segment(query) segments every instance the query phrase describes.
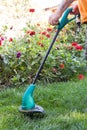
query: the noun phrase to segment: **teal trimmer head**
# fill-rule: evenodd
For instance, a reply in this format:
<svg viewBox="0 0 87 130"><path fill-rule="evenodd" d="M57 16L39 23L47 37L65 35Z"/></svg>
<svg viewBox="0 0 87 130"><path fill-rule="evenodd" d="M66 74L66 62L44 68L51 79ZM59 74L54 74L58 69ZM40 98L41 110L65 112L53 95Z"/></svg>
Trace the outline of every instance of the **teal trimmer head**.
<svg viewBox="0 0 87 130"><path fill-rule="evenodd" d="M35 84L30 84L26 91L25 92L22 98L22 104L19 108L19 111L26 114L30 114L30 115L38 113L41 114L45 114L45 113L44 109L40 106L35 104L33 97L33 92L35 88Z"/></svg>
<svg viewBox="0 0 87 130"><path fill-rule="evenodd" d="M74 19L76 18L74 17L70 19L68 19L68 14L73 10L70 8L68 8L64 13L60 20L58 25L57 26L57 30L55 35L49 47L43 60L37 72L34 80L32 84L29 85L22 98L22 104L19 108L19 111L25 114L33 114L37 113L42 114L44 115L45 113L44 109L40 106L35 104L33 97L33 93L35 88L35 84L40 72L41 72L42 69L45 62L47 58L54 43L61 29L68 23Z"/></svg>

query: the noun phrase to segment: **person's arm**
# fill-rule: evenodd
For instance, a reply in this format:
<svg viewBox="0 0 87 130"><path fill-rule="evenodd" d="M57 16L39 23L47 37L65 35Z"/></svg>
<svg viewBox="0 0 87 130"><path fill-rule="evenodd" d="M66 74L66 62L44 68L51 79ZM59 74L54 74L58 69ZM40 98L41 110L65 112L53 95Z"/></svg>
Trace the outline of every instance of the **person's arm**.
<svg viewBox="0 0 87 130"><path fill-rule="evenodd" d="M58 7L58 8L54 14L49 17L49 21L48 22L53 25L59 24L58 23L58 21L60 17L61 17L63 13L67 8L68 7L69 7L72 2L76 0L62 0L62 1Z"/></svg>
<svg viewBox="0 0 87 130"><path fill-rule="evenodd" d="M61 15L62 15L62 14L66 9L66 8L70 6L70 4L75 0L62 0L56 12L57 13L58 12L59 14L59 10Z"/></svg>

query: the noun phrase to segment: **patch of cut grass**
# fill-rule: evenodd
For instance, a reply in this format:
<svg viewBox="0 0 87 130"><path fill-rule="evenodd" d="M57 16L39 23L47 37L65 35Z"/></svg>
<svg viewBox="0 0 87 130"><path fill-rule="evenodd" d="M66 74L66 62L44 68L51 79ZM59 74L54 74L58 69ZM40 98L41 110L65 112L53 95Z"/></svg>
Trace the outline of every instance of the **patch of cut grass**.
<svg viewBox="0 0 87 130"><path fill-rule="evenodd" d="M14 88L10 89L2 90L0 93L0 129L3 130L87 130L87 78L82 81L76 82L56 83L44 85L36 85L36 88L34 92L34 97L36 104L40 105L45 109L46 113L47 114L43 117L45 118L33 118L33 119L28 116L25 116L18 111L18 109L21 104L22 95L26 89L25 87Z"/></svg>

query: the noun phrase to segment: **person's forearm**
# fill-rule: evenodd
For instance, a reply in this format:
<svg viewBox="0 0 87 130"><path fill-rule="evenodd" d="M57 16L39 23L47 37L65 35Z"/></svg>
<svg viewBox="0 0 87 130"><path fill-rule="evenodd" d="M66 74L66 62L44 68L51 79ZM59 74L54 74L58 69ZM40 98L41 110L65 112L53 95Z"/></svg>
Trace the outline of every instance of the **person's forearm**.
<svg viewBox="0 0 87 130"><path fill-rule="evenodd" d="M76 0L62 0L62 1L59 6L57 10L59 12L60 10L61 14L62 16L62 14L67 8L68 7L69 7L72 2Z"/></svg>

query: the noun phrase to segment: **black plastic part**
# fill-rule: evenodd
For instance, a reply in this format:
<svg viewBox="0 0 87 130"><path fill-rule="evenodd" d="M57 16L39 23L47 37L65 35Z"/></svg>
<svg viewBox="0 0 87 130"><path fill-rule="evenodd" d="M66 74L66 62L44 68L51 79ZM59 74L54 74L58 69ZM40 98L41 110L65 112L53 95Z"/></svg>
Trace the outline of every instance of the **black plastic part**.
<svg viewBox="0 0 87 130"><path fill-rule="evenodd" d="M45 113L44 109L40 106L39 105L35 105L35 108L27 110L23 110L21 106L20 105L19 110L21 113L28 114L32 114L30 115L35 114L37 113L40 114L40 113L45 114Z"/></svg>
<svg viewBox="0 0 87 130"><path fill-rule="evenodd" d="M35 84L38 77L41 71L46 60L48 56L53 45L54 44L57 37L60 31L60 30L57 29L57 30L53 39L52 42L51 42L49 47L44 58L43 59L43 60L39 68L33 81L33 84Z"/></svg>

